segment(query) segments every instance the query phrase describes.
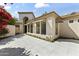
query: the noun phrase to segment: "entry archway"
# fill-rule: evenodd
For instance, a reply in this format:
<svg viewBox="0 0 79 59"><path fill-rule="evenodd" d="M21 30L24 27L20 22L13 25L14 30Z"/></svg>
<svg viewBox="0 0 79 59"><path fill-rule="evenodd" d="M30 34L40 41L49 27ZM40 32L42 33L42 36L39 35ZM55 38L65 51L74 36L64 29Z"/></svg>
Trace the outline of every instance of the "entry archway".
<svg viewBox="0 0 79 59"><path fill-rule="evenodd" d="M23 23L26 24L28 20L28 17L24 17L23 19Z"/></svg>
<svg viewBox="0 0 79 59"><path fill-rule="evenodd" d="M24 17L23 19L24 29L24 33L27 33L27 25L24 25L27 23L28 19L28 17Z"/></svg>

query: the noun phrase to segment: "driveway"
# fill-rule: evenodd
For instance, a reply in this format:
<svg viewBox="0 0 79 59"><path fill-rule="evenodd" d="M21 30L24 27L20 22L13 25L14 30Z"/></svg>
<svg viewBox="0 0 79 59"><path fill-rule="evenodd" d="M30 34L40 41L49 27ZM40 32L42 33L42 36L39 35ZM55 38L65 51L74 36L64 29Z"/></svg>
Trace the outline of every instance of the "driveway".
<svg viewBox="0 0 79 59"><path fill-rule="evenodd" d="M28 55L35 56L77 56L78 55L79 57L79 40L67 39L58 39L57 41L53 42L49 42L44 40L29 36L24 34L19 34L21 35L17 35L12 37L6 38L0 41L0 55L9 55L18 56L22 56L20 55L25 56L25 55L28 56Z"/></svg>

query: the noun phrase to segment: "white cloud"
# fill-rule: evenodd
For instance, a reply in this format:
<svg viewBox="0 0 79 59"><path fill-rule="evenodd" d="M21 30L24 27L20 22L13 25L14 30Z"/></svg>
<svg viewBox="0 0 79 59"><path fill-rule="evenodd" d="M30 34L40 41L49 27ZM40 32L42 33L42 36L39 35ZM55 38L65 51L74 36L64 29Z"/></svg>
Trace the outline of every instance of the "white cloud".
<svg viewBox="0 0 79 59"><path fill-rule="evenodd" d="M4 7L4 3L0 3L0 5L3 5Z"/></svg>
<svg viewBox="0 0 79 59"><path fill-rule="evenodd" d="M50 4L42 3L36 3L35 6L37 8L48 7L49 5Z"/></svg>
<svg viewBox="0 0 79 59"><path fill-rule="evenodd" d="M11 6L4 6L4 8L8 10L11 9Z"/></svg>
<svg viewBox="0 0 79 59"><path fill-rule="evenodd" d="M7 5L3 4L5 3L0 3L1 6L5 6L3 7L7 10L11 9L11 6Z"/></svg>

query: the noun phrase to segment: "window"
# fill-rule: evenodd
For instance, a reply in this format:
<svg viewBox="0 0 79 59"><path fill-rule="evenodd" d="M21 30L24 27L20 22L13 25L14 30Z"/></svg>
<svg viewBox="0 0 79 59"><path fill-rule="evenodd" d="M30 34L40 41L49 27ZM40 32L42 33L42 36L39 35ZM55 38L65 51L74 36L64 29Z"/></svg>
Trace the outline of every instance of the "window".
<svg viewBox="0 0 79 59"><path fill-rule="evenodd" d="M69 20L69 23L73 23L73 20Z"/></svg>
<svg viewBox="0 0 79 59"><path fill-rule="evenodd" d="M33 33L33 24L28 24L28 32Z"/></svg>
<svg viewBox="0 0 79 59"><path fill-rule="evenodd" d="M39 34L40 34L40 22L37 22L36 25L36 33Z"/></svg>
<svg viewBox="0 0 79 59"><path fill-rule="evenodd" d="M46 21L42 21L41 24L41 34L46 34Z"/></svg>

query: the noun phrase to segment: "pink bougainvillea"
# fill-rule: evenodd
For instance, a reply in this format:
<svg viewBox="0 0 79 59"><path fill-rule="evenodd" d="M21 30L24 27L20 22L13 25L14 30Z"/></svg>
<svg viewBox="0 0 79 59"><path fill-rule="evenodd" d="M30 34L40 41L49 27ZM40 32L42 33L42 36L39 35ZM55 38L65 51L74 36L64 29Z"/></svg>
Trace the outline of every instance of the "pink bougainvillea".
<svg viewBox="0 0 79 59"><path fill-rule="evenodd" d="M5 9L1 8L0 9L0 31L6 27L8 23L12 18L12 17Z"/></svg>

